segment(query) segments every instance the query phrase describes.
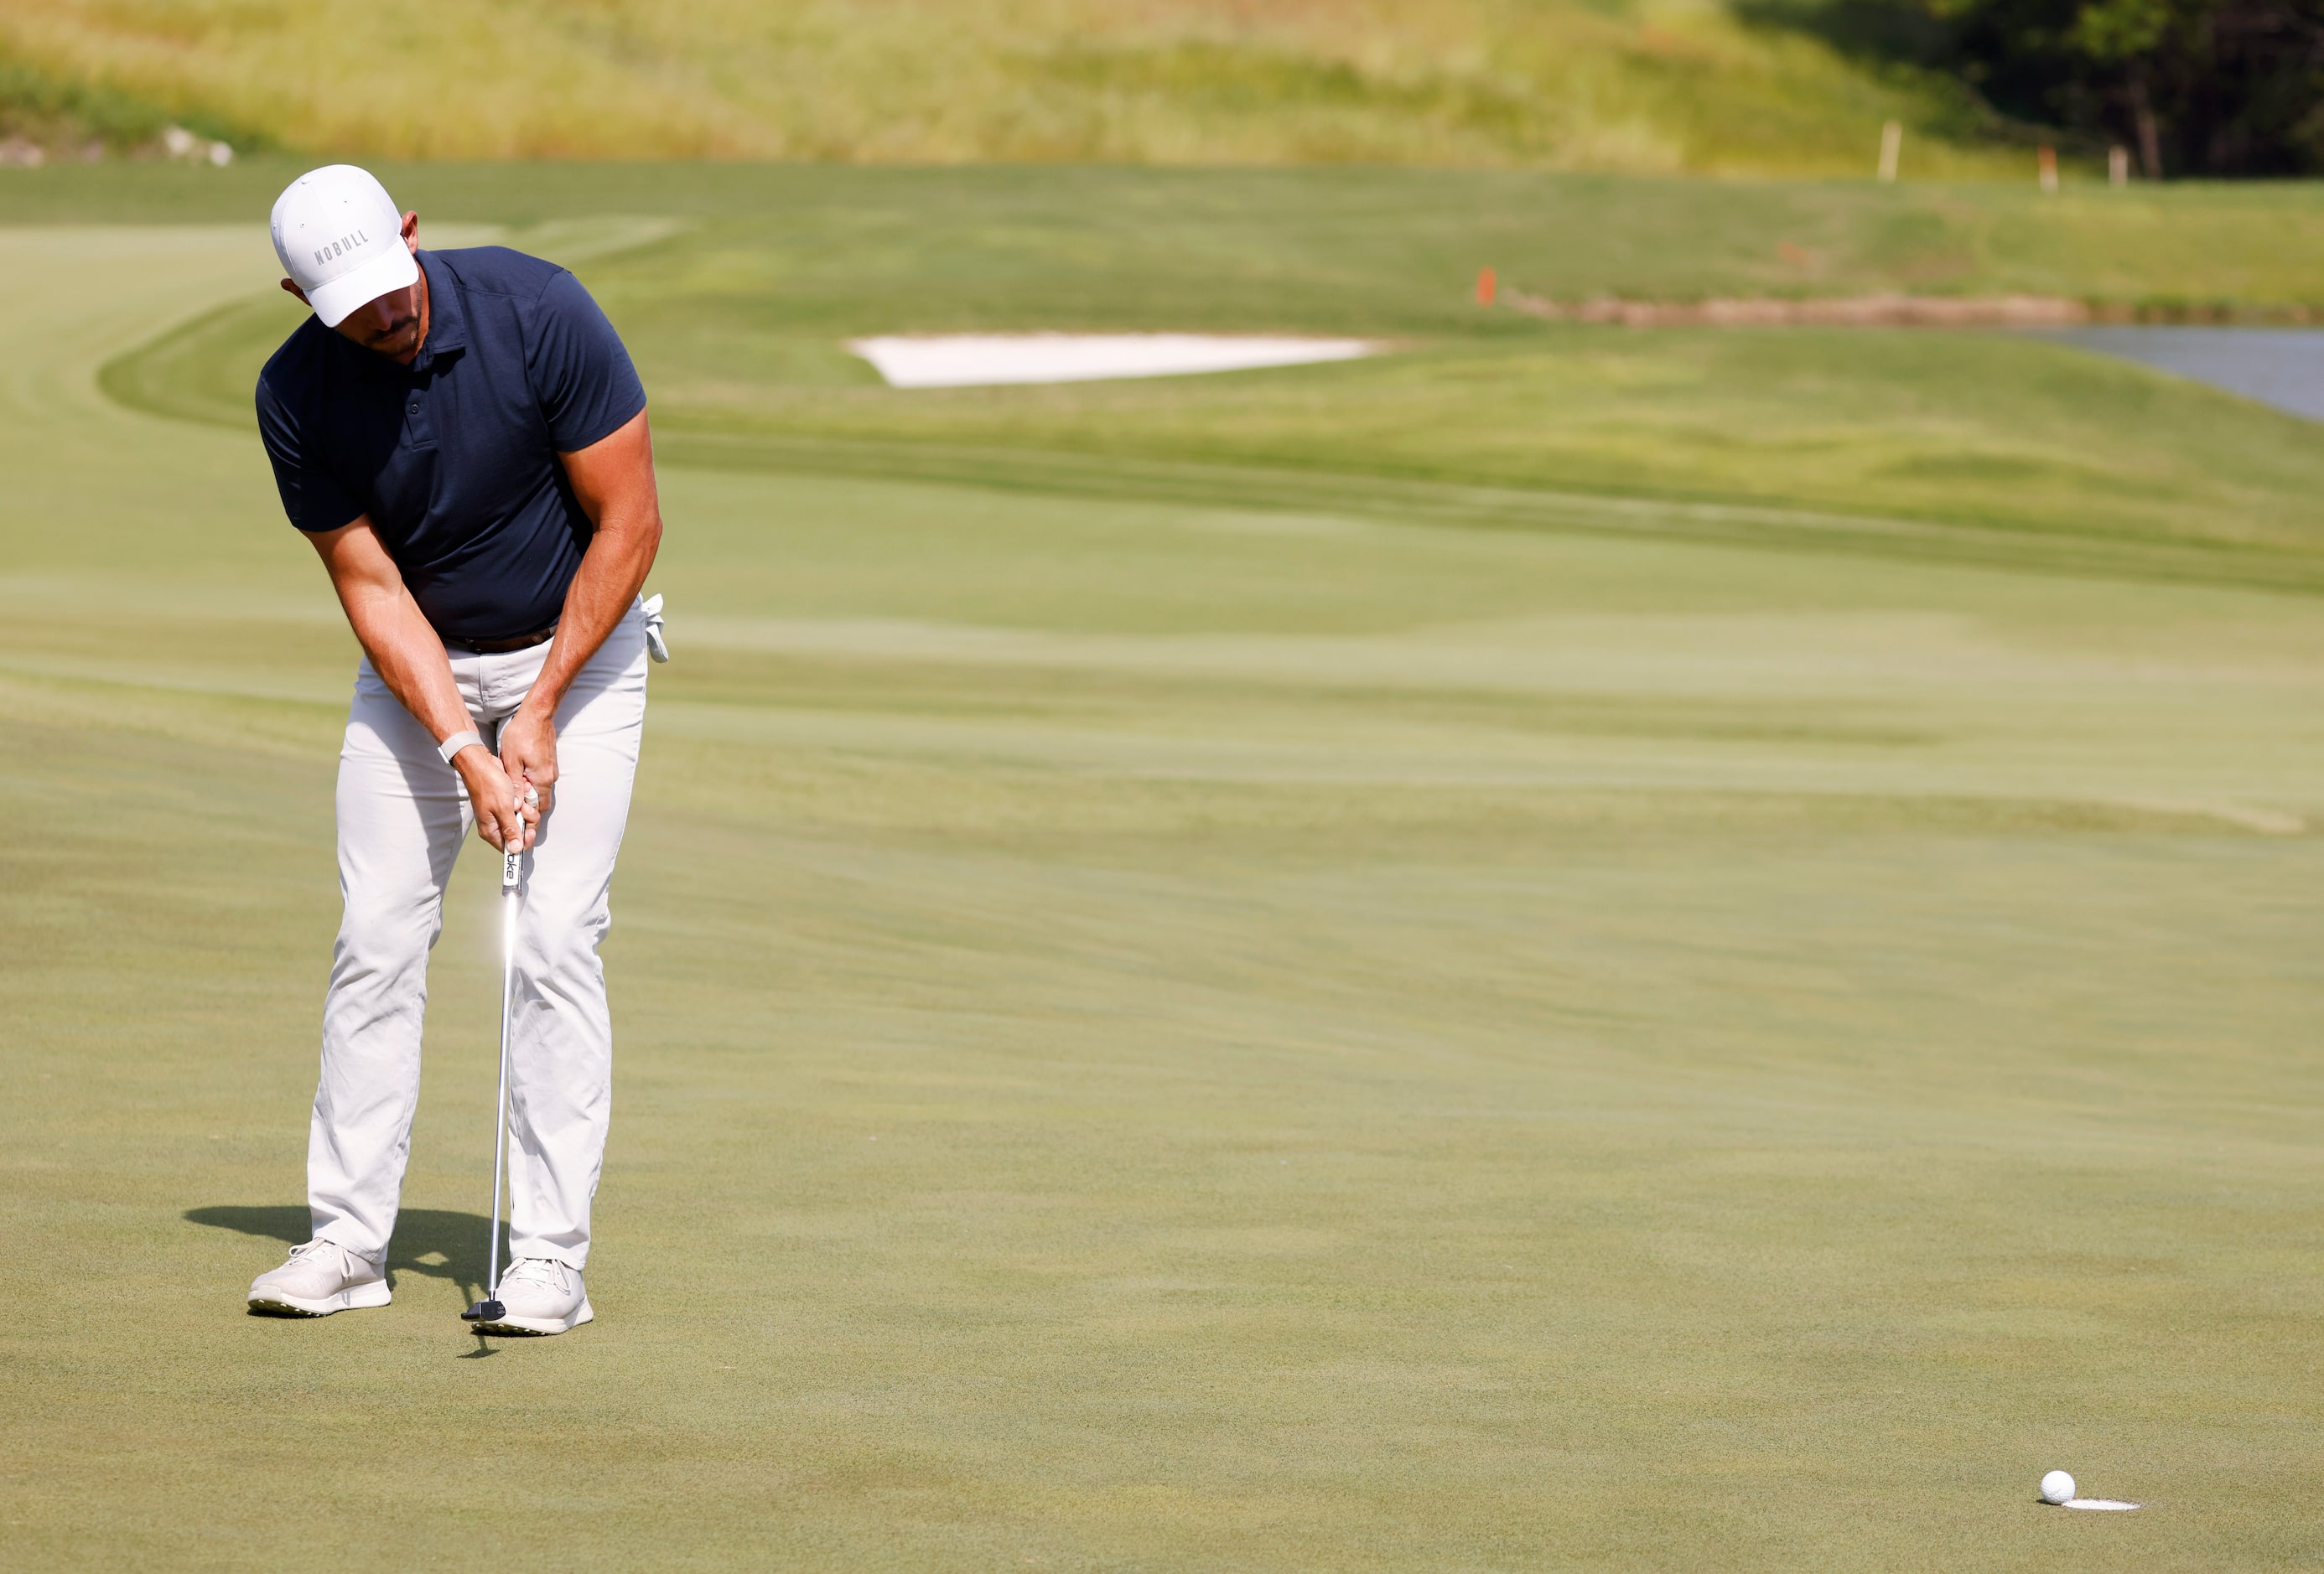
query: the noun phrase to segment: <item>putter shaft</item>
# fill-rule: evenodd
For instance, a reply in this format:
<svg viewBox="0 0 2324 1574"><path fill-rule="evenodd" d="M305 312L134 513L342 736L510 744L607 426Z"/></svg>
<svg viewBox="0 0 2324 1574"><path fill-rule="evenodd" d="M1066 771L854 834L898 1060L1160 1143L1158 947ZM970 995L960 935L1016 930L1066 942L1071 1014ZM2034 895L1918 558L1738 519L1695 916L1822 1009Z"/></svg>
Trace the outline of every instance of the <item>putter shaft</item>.
<svg viewBox="0 0 2324 1574"><path fill-rule="evenodd" d="M518 837L502 851L503 950L492 1211L488 1229L488 1267L485 1299L463 1314L469 1321L493 1321L505 1313L498 1297L500 1238L507 1140L511 1023L515 987L515 960L522 874L523 843L521 824ZM538 802L537 791L528 788L526 802Z"/></svg>

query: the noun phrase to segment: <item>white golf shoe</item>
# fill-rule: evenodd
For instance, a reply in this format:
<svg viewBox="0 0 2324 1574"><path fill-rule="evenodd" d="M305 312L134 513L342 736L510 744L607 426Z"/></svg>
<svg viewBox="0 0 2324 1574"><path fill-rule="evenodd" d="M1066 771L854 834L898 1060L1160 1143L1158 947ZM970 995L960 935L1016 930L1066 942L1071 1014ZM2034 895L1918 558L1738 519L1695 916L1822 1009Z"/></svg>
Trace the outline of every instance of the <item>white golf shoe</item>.
<svg viewBox="0 0 2324 1574"><path fill-rule="evenodd" d="M502 1317L475 1324L475 1332L502 1335L550 1335L561 1333L594 1320L580 1273L557 1259L524 1258L514 1261L500 1281L496 1295L504 1309Z"/></svg>
<svg viewBox="0 0 2324 1574"><path fill-rule="evenodd" d="M269 1315L318 1317L349 1309L386 1306L392 1301L391 1290L379 1266L328 1240L317 1238L291 1248L288 1263L258 1277L250 1288L248 1302L251 1311Z"/></svg>

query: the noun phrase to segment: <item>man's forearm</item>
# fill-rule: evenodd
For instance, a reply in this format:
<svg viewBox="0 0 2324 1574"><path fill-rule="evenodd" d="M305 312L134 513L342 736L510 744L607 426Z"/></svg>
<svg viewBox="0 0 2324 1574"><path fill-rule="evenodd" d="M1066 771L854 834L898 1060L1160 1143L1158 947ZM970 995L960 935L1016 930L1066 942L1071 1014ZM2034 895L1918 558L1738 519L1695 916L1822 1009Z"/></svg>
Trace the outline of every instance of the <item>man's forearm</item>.
<svg viewBox="0 0 2324 1574"><path fill-rule="evenodd" d="M546 725L579 670L593 658L632 605L652 566L663 530L653 473L649 419L642 410L621 428L586 448L559 456L576 498L594 526L594 534L568 590L552 647L521 710Z"/></svg>
<svg viewBox="0 0 2324 1574"><path fill-rule="evenodd" d="M525 702L527 705L552 714L578 671L597 651L632 606L652 566L662 529L658 512L639 520L601 523L570 584L550 652Z"/></svg>
<svg viewBox="0 0 2324 1574"><path fill-rule="evenodd" d="M342 603L357 639L387 687L438 741L473 727L472 719L457 690L442 642L405 588L399 584L392 591L372 587L342 591Z"/></svg>
<svg viewBox="0 0 2324 1574"><path fill-rule="evenodd" d="M335 577L343 606L360 643L390 691L439 743L475 727L459 691L442 641L401 584ZM490 751L472 744L451 760L484 839L494 847L530 845L530 826L539 819L538 810L519 805L517 787Z"/></svg>

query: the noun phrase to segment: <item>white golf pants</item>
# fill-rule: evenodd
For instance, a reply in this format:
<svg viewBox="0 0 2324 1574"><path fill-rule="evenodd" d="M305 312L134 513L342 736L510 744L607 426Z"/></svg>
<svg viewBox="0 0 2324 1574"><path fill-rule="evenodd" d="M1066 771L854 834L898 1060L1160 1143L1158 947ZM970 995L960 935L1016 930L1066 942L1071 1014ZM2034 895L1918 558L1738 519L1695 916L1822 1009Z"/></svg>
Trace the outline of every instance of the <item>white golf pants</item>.
<svg viewBox="0 0 2324 1574"><path fill-rule="evenodd" d="M428 955L440 932L442 897L456 855L473 833L472 812L456 773L439 758L435 739L396 699L366 659L359 667L337 784L337 850L344 903L324 1012L320 1077L310 1125L309 1182L314 1235L382 1262L394 1226L420 1082ZM590 1220L610 1117L612 1033L599 946L610 925L609 888L625 823L642 732L648 659L642 612L634 607L574 680L557 713L558 781L521 887L511 1032L510 1252L586 1266ZM538 677L550 646L498 654L450 653L453 674L477 729L490 746Z"/></svg>

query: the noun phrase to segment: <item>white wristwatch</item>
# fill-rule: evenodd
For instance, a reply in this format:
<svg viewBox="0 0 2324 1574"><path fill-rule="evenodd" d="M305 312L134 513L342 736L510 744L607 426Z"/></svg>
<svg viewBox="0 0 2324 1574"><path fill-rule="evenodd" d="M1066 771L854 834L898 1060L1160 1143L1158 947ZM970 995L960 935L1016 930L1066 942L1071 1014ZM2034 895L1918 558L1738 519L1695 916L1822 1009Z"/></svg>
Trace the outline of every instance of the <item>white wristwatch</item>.
<svg viewBox="0 0 2324 1574"><path fill-rule="evenodd" d="M447 765L450 765L456 755L467 747L483 745L480 734L475 730L466 730L446 738L438 746L439 754Z"/></svg>

